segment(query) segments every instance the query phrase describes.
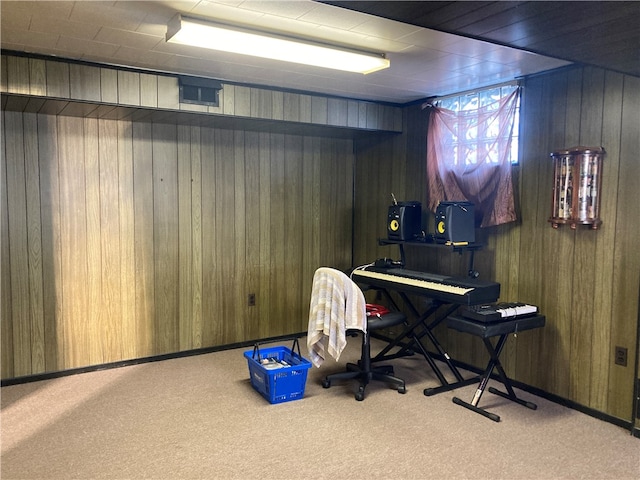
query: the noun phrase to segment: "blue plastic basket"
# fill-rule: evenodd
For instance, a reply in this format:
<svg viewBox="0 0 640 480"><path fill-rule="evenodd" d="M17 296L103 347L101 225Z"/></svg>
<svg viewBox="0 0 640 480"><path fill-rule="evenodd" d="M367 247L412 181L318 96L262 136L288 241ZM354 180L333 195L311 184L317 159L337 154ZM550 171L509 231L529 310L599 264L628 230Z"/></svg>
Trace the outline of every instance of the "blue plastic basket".
<svg viewBox="0 0 640 480"><path fill-rule="evenodd" d="M252 351L245 351L244 355L248 362L249 373L252 386L265 398L272 404L282 403L303 398L308 370L311 366L310 362L301 356L297 337L296 338L291 349L282 346L260 349L257 343ZM271 362L263 365L262 360L267 360ZM282 366L280 362L286 362L286 366ZM294 351L296 345L298 352Z"/></svg>

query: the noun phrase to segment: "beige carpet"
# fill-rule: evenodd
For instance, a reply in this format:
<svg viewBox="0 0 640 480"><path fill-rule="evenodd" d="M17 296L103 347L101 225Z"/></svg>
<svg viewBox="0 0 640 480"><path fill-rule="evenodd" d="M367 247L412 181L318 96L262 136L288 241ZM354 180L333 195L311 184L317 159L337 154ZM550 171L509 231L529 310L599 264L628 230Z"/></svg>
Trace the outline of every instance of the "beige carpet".
<svg viewBox="0 0 640 480"><path fill-rule="evenodd" d="M272 406L252 389L242 349L157 362L2 388L1 433L1 479L85 479L334 479L640 479L640 440L618 427L518 390L518 395L539 405L534 411L486 392L479 404L502 417L498 424L451 402L453 395L470 401L476 387L472 386L426 398L422 389L437 384L423 359L419 356L394 361L396 373L408 382L405 396L376 382L368 387L364 402L354 401L352 382L323 390L319 379L358 355L358 339L352 339L338 367L333 361L309 372L304 399Z"/></svg>

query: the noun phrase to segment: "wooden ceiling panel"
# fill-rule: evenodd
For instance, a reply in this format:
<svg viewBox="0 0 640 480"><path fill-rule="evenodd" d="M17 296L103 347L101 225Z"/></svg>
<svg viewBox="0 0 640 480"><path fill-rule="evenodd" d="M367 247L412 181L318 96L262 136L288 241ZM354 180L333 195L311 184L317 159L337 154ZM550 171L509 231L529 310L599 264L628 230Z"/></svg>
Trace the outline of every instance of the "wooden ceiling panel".
<svg viewBox="0 0 640 480"><path fill-rule="evenodd" d="M326 3L414 25L495 43L578 63L593 65L640 77L640 1L564 1L548 2L534 1L514 2L508 1L486 2L465 1L455 2L378 1L324 1Z"/></svg>
<svg viewBox="0 0 640 480"><path fill-rule="evenodd" d="M431 13L427 18L437 18L437 28L444 28L452 30L464 29L471 34L481 34L507 24L515 23L529 15L528 11L527 2L428 2L432 3L447 3L449 4Z"/></svg>

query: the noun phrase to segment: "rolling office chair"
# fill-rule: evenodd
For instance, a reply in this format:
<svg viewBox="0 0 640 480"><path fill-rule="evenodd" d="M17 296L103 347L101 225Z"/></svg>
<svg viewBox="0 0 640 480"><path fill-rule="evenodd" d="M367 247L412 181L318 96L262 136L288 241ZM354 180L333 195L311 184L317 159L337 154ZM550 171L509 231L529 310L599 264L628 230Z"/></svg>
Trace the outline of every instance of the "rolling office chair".
<svg viewBox="0 0 640 480"><path fill-rule="evenodd" d="M312 363L319 367L327 350L337 361L346 343L346 335L360 334L362 338L361 357L357 364L347 363L347 371L328 375L322 380L323 388L329 388L334 381L354 379L360 381L355 397L359 402L364 399L366 386L373 380L382 381L394 385L399 393L406 393L405 381L393 375L393 366L372 366L370 351L370 331L387 328L404 323L407 317L400 312L381 311L377 313L373 311L367 317L367 308L363 292L348 276L338 270L320 267L314 275L307 342Z"/></svg>

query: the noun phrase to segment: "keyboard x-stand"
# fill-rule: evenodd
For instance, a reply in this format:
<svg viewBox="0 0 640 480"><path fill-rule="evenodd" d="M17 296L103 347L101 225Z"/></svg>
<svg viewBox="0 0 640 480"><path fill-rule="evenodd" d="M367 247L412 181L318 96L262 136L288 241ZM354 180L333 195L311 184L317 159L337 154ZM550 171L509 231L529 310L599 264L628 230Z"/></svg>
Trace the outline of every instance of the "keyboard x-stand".
<svg viewBox="0 0 640 480"><path fill-rule="evenodd" d="M386 268L370 266L352 271L352 279L359 285L380 290L393 308L400 310L390 292L396 292L416 320L408 325L395 339L387 339L388 345L372 359L373 362L382 361L412 355L417 351L422 354L442 385L450 385L436 364L433 357L422 344L421 339L426 336L435 348L439 357L446 363L458 382L463 381L462 377L446 352L433 333L434 329L461 305L472 305L497 301L500 293L500 284L469 278L450 277L408 270L401 268ZM413 294L431 299L431 305L421 314L407 295ZM444 313L437 314L441 306L446 306ZM394 353L390 353L396 347L400 348Z"/></svg>
<svg viewBox="0 0 640 480"><path fill-rule="evenodd" d="M504 385L506 393L489 386L489 392L534 410L538 407L535 403L521 399L517 396L510 381L505 372L499 358L506 341L508 335L523 331L542 327L545 323L545 317L537 313L501 318L499 320L487 322L472 318L465 318L463 309L463 316L452 316L447 319L447 327L481 337L490 357L487 366L481 376L434 388L428 388L423 391L425 395L430 396L442 392L452 390L478 382L478 386L471 402L464 401L458 397L452 398L453 402L497 422L501 421L500 417L496 414L479 407L479 401L495 369L498 373L498 380ZM491 337L497 337L496 341L492 343Z"/></svg>

